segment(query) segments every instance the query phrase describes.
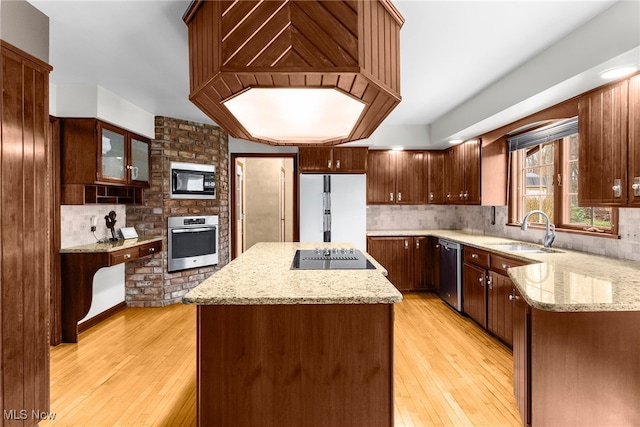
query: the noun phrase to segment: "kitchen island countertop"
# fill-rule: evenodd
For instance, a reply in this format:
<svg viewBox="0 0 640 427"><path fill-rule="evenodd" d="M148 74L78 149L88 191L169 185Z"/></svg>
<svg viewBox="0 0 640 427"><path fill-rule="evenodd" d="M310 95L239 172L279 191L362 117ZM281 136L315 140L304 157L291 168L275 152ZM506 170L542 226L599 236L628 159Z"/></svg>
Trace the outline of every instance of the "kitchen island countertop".
<svg viewBox="0 0 640 427"><path fill-rule="evenodd" d="M192 290L183 297L183 302L188 304L209 305L269 305L292 304L390 304L402 301L402 294L385 278L387 271L371 257L364 253L377 269L369 270L290 270L291 264L297 249L313 249L319 246L333 248L353 248L351 244L342 243L268 243L262 242L255 245Z"/></svg>
<svg viewBox="0 0 640 427"><path fill-rule="evenodd" d="M559 248L552 248L557 252L545 253L522 253L496 248L495 244L510 243L532 243L515 241L507 238L469 233L457 230L415 230L371 230L366 233L369 237L416 236L431 236L453 240L466 245L524 260L533 263L525 266L509 268L508 272L513 282L529 305L540 310L563 312L632 311L640 311L640 262L617 259Z"/></svg>

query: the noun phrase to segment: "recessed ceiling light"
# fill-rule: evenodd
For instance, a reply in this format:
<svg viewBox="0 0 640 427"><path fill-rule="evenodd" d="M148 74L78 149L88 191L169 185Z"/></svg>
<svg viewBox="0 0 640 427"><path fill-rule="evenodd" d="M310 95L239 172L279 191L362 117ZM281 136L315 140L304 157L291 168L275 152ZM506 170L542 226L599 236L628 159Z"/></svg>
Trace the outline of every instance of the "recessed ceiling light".
<svg viewBox="0 0 640 427"><path fill-rule="evenodd" d="M630 74L638 70L638 66L629 65L617 67L606 70L600 73L603 79L614 79L621 78Z"/></svg>
<svg viewBox="0 0 640 427"><path fill-rule="evenodd" d="M453 145L462 143L464 141L461 139L451 139L450 141L449 139L449 144Z"/></svg>

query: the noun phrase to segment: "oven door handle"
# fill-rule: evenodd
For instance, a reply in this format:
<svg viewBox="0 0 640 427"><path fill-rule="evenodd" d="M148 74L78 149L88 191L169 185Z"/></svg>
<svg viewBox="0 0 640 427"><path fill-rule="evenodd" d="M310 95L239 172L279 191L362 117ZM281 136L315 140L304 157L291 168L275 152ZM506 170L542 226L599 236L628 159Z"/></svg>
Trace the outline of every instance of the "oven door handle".
<svg viewBox="0 0 640 427"><path fill-rule="evenodd" d="M171 230L172 233L176 234L185 233L204 232L211 231L215 231L217 227L205 227L201 228L189 228L183 229L185 228Z"/></svg>

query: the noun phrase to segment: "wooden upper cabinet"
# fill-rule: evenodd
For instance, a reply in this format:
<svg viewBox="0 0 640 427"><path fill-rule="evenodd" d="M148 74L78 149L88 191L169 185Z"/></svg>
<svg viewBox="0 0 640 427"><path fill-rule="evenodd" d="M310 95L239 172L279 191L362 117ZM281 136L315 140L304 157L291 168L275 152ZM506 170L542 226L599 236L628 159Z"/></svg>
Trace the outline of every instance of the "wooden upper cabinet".
<svg viewBox="0 0 640 427"><path fill-rule="evenodd" d="M301 173L367 173L367 147L342 147L338 148L326 147L299 147L299 169Z"/></svg>
<svg viewBox="0 0 640 427"><path fill-rule="evenodd" d="M627 158L628 90L629 82L626 80L586 94L579 99L579 136L580 140L579 149L579 196L578 205L583 206L616 206L625 205L627 200Z"/></svg>
<svg viewBox="0 0 640 427"><path fill-rule="evenodd" d="M149 183L150 159L150 143L149 139L96 119L78 118L61 118L61 152L62 184L98 184L140 187L148 187Z"/></svg>
<svg viewBox="0 0 640 427"><path fill-rule="evenodd" d="M367 170L367 203L374 204L426 204L426 153L421 151L375 151L369 151Z"/></svg>
<svg viewBox="0 0 640 427"><path fill-rule="evenodd" d="M628 154L629 152L628 165L628 205L640 206L640 74L633 77L629 80L629 109L628 111L629 117Z"/></svg>
<svg viewBox="0 0 640 427"><path fill-rule="evenodd" d="M430 151L428 154L428 181L427 202L431 204L441 204L446 202L444 183L445 173L445 151Z"/></svg>
<svg viewBox="0 0 640 427"><path fill-rule="evenodd" d="M393 204L395 201L395 178L396 160L393 151L369 151L368 155L367 176L367 204Z"/></svg>
<svg viewBox="0 0 640 427"><path fill-rule="evenodd" d="M465 204L481 204L481 198L481 140L478 139L464 143L464 191L463 195Z"/></svg>

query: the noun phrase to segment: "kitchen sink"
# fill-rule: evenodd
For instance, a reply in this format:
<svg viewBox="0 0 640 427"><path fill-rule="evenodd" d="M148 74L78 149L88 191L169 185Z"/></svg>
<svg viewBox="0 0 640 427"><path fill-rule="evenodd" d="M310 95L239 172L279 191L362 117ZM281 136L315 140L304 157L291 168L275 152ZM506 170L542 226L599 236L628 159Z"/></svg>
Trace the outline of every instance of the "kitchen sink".
<svg viewBox="0 0 640 427"><path fill-rule="evenodd" d="M496 249L510 251L514 252L535 254L536 253L556 253L561 252L554 249L523 244L515 243L501 243L499 244L493 244L489 245Z"/></svg>

